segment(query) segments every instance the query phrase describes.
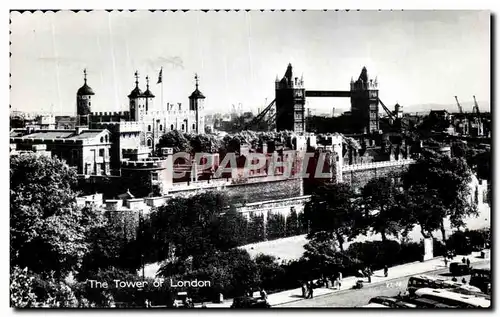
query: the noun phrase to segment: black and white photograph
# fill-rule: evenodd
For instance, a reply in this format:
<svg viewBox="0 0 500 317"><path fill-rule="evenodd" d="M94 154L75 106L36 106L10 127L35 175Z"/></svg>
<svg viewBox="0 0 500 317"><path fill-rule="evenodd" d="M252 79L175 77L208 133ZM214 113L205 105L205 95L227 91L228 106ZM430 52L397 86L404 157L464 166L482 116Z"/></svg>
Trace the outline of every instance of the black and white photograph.
<svg viewBox="0 0 500 317"><path fill-rule="evenodd" d="M12 309L96 309L187 310L206 309L259 310L286 308L492 309L491 237L492 223L492 28L494 16L489 10L110 10L10 10L9 145L10 172L9 299Z"/></svg>

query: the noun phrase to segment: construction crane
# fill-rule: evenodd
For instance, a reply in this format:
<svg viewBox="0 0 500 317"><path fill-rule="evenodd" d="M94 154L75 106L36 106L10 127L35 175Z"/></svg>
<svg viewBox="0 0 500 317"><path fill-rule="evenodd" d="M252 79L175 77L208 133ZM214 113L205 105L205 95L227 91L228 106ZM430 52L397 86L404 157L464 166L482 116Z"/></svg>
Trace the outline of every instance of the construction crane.
<svg viewBox="0 0 500 317"><path fill-rule="evenodd" d="M478 118L480 118L480 113L478 103L477 103L475 95L473 95L474 102L473 113L476 113Z"/></svg>
<svg viewBox="0 0 500 317"><path fill-rule="evenodd" d="M463 110L458 100L457 96L454 96L455 99L458 107L459 109L460 114L463 114Z"/></svg>
<svg viewBox="0 0 500 317"><path fill-rule="evenodd" d="M420 138L418 134L414 131L411 128L404 120L400 120L401 125L403 126L410 135L411 137L415 139L419 139ZM395 121L397 119L395 115L387 108L380 98L378 98L379 103L380 103L385 111L391 119Z"/></svg>
<svg viewBox="0 0 500 317"><path fill-rule="evenodd" d="M270 115L270 120L268 121L272 121L274 120L276 116L276 112L273 113L273 107L275 103L275 99L270 104L265 107L262 111L247 124L245 125L244 130L246 130L262 121L263 121L266 116L266 115Z"/></svg>

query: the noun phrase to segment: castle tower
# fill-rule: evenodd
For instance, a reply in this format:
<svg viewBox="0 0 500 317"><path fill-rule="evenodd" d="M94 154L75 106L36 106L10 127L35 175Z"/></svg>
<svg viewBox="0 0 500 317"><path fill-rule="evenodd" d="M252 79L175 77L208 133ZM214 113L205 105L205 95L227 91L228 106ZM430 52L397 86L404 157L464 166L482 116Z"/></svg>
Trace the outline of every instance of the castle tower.
<svg viewBox="0 0 500 317"><path fill-rule="evenodd" d="M143 121L146 110L146 102L147 98L145 98L143 93L140 89L138 80L139 76L138 72L136 70L135 75L136 80L135 82L136 86L131 92L128 96L129 100L130 113L130 117L131 121Z"/></svg>
<svg viewBox="0 0 500 317"><path fill-rule="evenodd" d="M275 86L276 120L276 127L277 131L290 130L299 133L305 133L305 92L303 78L293 77L292 65L289 64L285 73L285 74L281 80L276 79Z"/></svg>
<svg viewBox="0 0 500 317"><path fill-rule="evenodd" d="M145 111L147 112L154 109L154 99L155 97L149 89L149 78L150 77L146 76L146 91L144 91L143 96L145 99L146 97L145 104Z"/></svg>
<svg viewBox="0 0 500 317"><path fill-rule="evenodd" d="M84 76L84 85L78 89L77 94L77 126L87 126L88 128L90 122L89 117L91 113L91 97L95 94L91 88L87 84L87 73L85 68L83 72Z"/></svg>
<svg viewBox="0 0 500 317"><path fill-rule="evenodd" d="M354 133L371 133L379 131L379 115L378 84L377 80L369 79L366 67L363 68L359 77L355 83L351 78L351 113L352 121L351 125Z"/></svg>
<svg viewBox="0 0 500 317"><path fill-rule="evenodd" d="M189 100L189 111L195 111L196 122L195 125L195 133L205 133L204 102L205 96L199 91L198 87L199 83L198 82L199 79L196 73L195 75L195 83L196 88L194 92L190 95Z"/></svg>

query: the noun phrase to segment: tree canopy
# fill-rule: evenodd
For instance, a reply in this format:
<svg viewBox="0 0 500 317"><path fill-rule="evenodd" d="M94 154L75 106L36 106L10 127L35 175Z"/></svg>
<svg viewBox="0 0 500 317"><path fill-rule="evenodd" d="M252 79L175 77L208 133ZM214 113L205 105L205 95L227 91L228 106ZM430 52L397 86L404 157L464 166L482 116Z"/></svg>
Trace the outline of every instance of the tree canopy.
<svg viewBox="0 0 500 317"><path fill-rule="evenodd" d="M73 189L76 182L76 172L65 163L57 158L42 157L29 154L11 157L10 166L10 212L11 216L10 231L11 264L27 267L34 272L49 275L52 271L57 276L63 276L79 267L85 254L89 252L89 242L87 238L87 233L103 222L100 213L92 208L77 208L75 201L76 194Z"/></svg>
<svg viewBox="0 0 500 317"><path fill-rule="evenodd" d="M404 176L404 184L407 194L406 198L408 210L427 233L427 235L431 235L434 230L440 229L443 236L443 240L446 240L444 224L444 219L449 217L452 226L457 227L464 225L463 221L466 216L473 215L477 215L477 209L471 200L469 184L472 178L472 173L463 158L454 158L431 151L424 150L421 155L414 164L410 165L408 171Z"/></svg>
<svg viewBox="0 0 500 317"><path fill-rule="evenodd" d="M358 203L357 198L353 190L348 184L342 183L329 183L317 189L313 194L310 201L305 205L304 214L304 219L309 227L309 231L312 235L317 232L325 231L334 234L340 250L343 250L343 244L347 241L355 237L366 229L364 224L363 215Z"/></svg>

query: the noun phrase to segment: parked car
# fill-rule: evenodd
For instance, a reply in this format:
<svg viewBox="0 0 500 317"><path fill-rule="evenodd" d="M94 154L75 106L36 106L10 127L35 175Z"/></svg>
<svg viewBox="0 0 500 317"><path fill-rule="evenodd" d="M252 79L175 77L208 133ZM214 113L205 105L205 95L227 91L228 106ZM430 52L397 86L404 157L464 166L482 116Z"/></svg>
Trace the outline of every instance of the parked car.
<svg viewBox="0 0 500 317"><path fill-rule="evenodd" d="M488 294L491 289L491 273L490 269L472 269L471 274L470 285L478 287L481 291L487 294Z"/></svg>
<svg viewBox="0 0 500 317"><path fill-rule="evenodd" d="M231 308L270 308L271 306L267 301L257 298L256 298L245 296L241 297L238 297L233 299L233 304L232 302Z"/></svg>
<svg viewBox="0 0 500 317"><path fill-rule="evenodd" d="M467 264L458 262L451 262L449 266L449 270L452 275L457 276L466 275L470 273L470 268Z"/></svg>
<svg viewBox="0 0 500 317"><path fill-rule="evenodd" d="M384 296L376 296L378 297L371 298L369 302L370 303L375 303L384 305L393 308L416 308L416 305L410 303L404 302L396 298Z"/></svg>

